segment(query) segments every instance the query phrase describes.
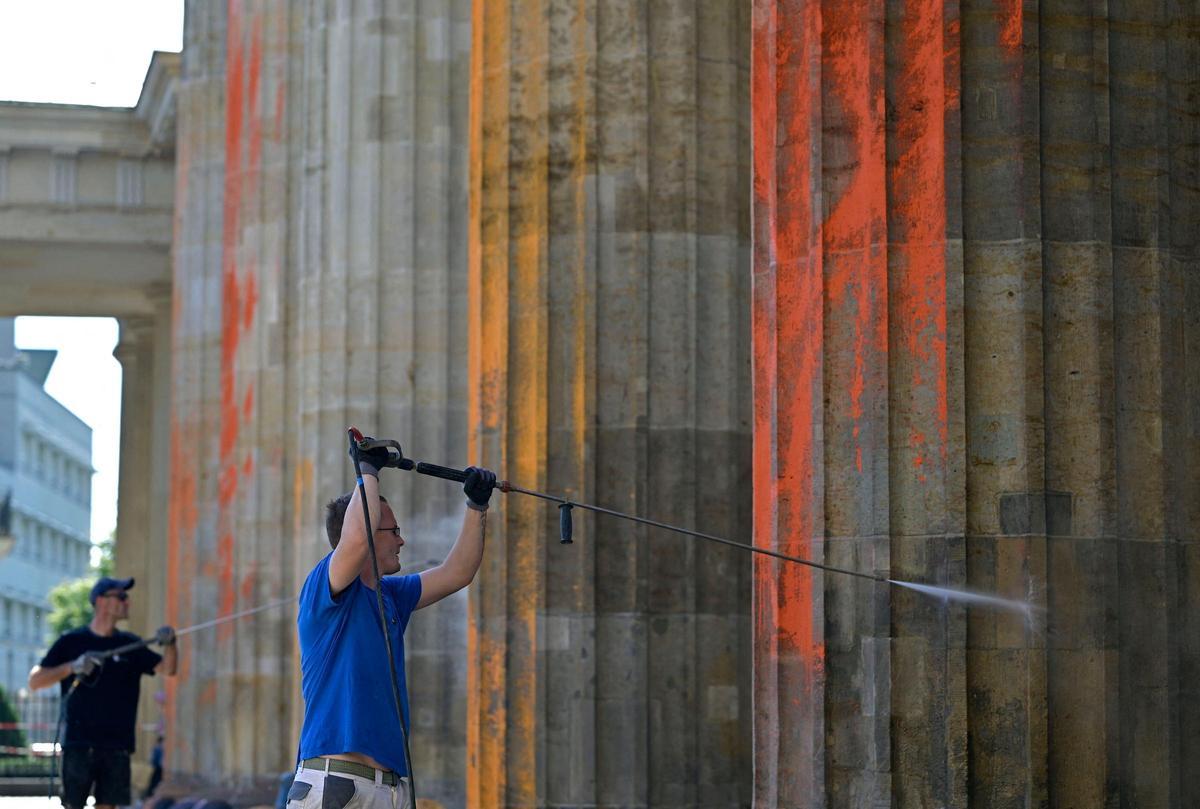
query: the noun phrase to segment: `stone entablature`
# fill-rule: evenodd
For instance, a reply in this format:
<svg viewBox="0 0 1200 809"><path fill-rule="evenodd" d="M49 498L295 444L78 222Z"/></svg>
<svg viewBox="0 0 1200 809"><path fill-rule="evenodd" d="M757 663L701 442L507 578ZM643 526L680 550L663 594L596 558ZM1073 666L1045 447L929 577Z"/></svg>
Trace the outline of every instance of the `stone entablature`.
<svg viewBox="0 0 1200 809"><path fill-rule="evenodd" d="M180 64L179 54L155 53L137 106L126 109L0 101L0 288L0 314L145 315L154 313L153 298L169 287L174 195L175 90Z"/></svg>

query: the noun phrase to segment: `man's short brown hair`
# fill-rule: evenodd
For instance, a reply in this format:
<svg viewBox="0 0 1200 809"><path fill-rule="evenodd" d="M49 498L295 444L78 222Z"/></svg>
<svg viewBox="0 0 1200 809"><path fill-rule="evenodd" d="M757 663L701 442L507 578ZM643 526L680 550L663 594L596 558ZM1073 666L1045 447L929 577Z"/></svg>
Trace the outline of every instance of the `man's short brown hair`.
<svg viewBox="0 0 1200 809"><path fill-rule="evenodd" d="M354 489L328 502L325 507L325 523L327 538L332 548L336 549L339 542L346 511L354 493ZM379 499L381 503L387 503L386 499L381 495Z"/></svg>

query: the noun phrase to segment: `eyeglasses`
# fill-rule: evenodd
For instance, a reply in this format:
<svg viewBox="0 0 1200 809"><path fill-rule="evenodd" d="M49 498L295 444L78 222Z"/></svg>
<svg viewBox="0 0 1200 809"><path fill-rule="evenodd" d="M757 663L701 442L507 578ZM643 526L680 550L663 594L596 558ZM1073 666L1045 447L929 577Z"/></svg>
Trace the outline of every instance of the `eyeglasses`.
<svg viewBox="0 0 1200 809"><path fill-rule="evenodd" d="M121 591L116 593L106 593L101 597L115 598L123 602L127 601L129 597L128 593L124 591Z"/></svg>
<svg viewBox="0 0 1200 809"><path fill-rule="evenodd" d="M398 526L393 526L386 528L377 528L375 532L390 532L396 538L400 538L401 536L400 530Z"/></svg>

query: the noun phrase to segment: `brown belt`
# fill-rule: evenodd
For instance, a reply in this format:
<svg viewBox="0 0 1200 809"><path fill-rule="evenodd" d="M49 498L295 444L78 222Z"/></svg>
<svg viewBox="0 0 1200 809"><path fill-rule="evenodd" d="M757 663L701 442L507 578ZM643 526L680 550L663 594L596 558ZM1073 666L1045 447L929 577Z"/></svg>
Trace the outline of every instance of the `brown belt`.
<svg viewBox="0 0 1200 809"><path fill-rule="evenodd" d="M359 776L374 781L377 772L381 774L383 784L390 786L395 786L398 780L396 774L389 770L378 770L373 767L355 762L319 757L304 759L301 763L302 768Z"/></svg>

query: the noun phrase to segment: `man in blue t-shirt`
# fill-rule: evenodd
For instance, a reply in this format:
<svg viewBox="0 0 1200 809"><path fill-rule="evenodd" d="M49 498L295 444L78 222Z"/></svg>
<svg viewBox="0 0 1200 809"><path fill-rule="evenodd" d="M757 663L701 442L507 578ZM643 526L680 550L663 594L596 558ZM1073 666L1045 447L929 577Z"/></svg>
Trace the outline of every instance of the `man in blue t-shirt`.
<svg viewBox="0 0 1200 809"><path fill-rule="evenodd" d="M405 727L410 727L402 636L412 613L469 585L482 560L487 509L497 477L489 470L470 467L463 487L468 499L459 538L442 564L418 574L376 579L372 567L358 488L326 505L326 532L332 549L309 574L299 596L298 624L305 717L301 731L298 772L288 795L288 809L343 809L357 794L361 805L355 809L396 809L408 806L410 797L402 731L396 714L374 587L381 587L386 622L395 661ZM380 576L400 571L399 552L404 543L393 511L379 492L379 470L394 463L385 449L355 450L361 467Z"/></svg>

